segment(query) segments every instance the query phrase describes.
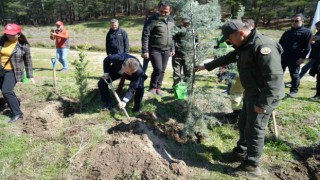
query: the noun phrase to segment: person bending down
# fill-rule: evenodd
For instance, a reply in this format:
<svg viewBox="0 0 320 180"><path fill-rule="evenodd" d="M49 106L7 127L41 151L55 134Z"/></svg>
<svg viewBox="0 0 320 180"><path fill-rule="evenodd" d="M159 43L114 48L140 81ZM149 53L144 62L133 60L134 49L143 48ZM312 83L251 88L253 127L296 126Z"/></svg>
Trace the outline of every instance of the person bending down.
<svg viewBox="0 0 320 180"><path fill-rule="evenodd" d="M134 109L133 107L134 112L139 112L141 109L141 104L144 93L144 82L147 78L138 59L135 57L126 53L121 53L123 54L118 54L110 55L104 59L103 66L104 73L103 77L99 80L98 85L99 90L101 95L101 99L103 103L102 110L110 110L112 107L112 100L110 97L109 88L105 81L106 80L109 82L116 80L122 77L130 81L129 87L125 95L120 103L118 104L120 108L124 108L129 101L134 97Z"/></svg>

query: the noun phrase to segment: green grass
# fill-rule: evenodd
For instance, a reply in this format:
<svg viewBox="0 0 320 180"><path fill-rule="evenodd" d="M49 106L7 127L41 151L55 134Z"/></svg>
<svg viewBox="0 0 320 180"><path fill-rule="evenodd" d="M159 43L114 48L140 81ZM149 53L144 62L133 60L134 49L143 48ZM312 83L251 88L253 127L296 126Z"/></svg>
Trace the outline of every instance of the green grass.
<svg viewBox="0 0 320 180"><path fill-rule="evenodd" d="M280 30L275 30L260 28L258 26L258 31L263 34L273 39L278 42L284 31Z"/></svg>
<svg viewBox="0 0 320 180"><path fill-rule="evenodd" d="M2 132L1 134L0 153L0 169L2 170L6 170L6 167L9 163L11 167L15 168L19 165L20 165L25 155L26 149L28 149L28 145L27 142L28 138L24 136L6 136L9 135Z"/></svg>

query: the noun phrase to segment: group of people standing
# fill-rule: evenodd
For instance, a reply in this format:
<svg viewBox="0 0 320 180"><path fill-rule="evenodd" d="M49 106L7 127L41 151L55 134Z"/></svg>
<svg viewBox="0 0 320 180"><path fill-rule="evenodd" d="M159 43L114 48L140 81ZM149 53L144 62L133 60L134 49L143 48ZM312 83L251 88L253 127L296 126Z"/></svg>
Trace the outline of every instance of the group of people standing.
<svg viewBox="0 0 320 180"><path fill-rule="evenodd" d="M311 30L303 26L305 18L304 15L300 13L293 16L291 20L291 28L285 32L281 37L279 42L282 46L284 50L281 61L283 72L288 67L291 79L291 82L285 84L290 90L289 97L295 97L299 90L300 81L309 70L309 75L313 76L317 75L316 94L310 100L320 100L320 79L319 75L320 71L319 67L320 61L320 21L315 23L316 30L317 32L313 36ZM303 64L307 58L309 60L301 69L301 64Z"/></svg>
<svg viewBox="0 0 320 180"><path fill-rule="evenodd" d="M252 24L238 20L231 20L222 26L222 36L221 41L227 41L233 45L234 49L229 53L210 62L196 67L195 71L206 70L210 71L221 66L236 62L239 74L237 81L242 85L243 103L238 124L240 136L235 148L225 158L231 161L242 161L241 165L228 171L230 175L240 176L247 175L260 177L263 173L259 167L259 161L264 145L265 132L270 116L285 95L283 78L286 67L288 67L292 81L289 96L295 97L300 83L300 66L306 58L312 46L310 57L313 62L310 72L311 76L317 74L317 92L313 99L320 98L320 42L319 31L313 37L311 31L303 27L304 17L301 13L292 17L292 27L282 35L279 43L259 33ZM107 56L103 62L103 77L97 82L103 104L102 108L108 110L113 107L108 84L117 79L121 79L118 90L120 92L126 79L130 81L128 89L118 106L125 109L127 103L134 98L134 112L140 112L141 104L144 93L144 82L147 78L145 62L151 61L153 69L150 80L149 92L155 95L163 96L162 84L169 57L173 57L174 80L173 85L181 81L181 68L183 68L185 78L190 77L191 71L186 64L182 43L190 24L186 18L180 26L176 26L174 21L170 14L172 10L170 4L160 3L158 12L146 19L142 33L142 56L144 60L143 67L137 58L129 54L129 42L127 33L119 27L119 22L115 19L110 20L110 29L106 37L106 50ZM21 27L15 24L7 24L0 40L1 64L3 74L0 74L0 83L2 92L9 105L13 115L9 120L9 124L21 118L23 114L20 108L20 103L13 90L17 82L21 81L25 67L26 76L34 82L32 71L32 63L30 55L30 47L26 38L22 33ZM56 29L51 31L50 38L56 41L57 57L63 66L61 71L64 72L68 70L67 56L69 48L69 33L64 27L64 23L59 20L56 24ZM179 33L173 35L173 28L179 28ZM315 25L320 31L320 21Z"/></svg>
<svg viewBox="0 0 320 180"><path fill-rule="evenodd" d="M20 101L17 97L14 91L17 82L21 82L24 77L28 78L32 83L36 83L33 77L33 69L31 57L30 52L30 45L26 37L22 32L22 28L18 24L10 23L4 27L3 35L0 39L0 58L1 62L0 71L0 88L5 99L13 115L9 118L8 123L12 123L15 122L23 117L23 113L20 107ZM63 22L59 21L56 23L57 29L51 31L50 37L52 40L56 39L57 57L63 66L62 72L67 71L68 69L67 55L69 47L68 46L68 40L69 36L68 31L63 29Z"/></svg>
<svg viewBox="0 0 320 180"><path fill-rule="evenodd" d="M185 60L185 53L182 49L181 45L186 32L189 27L190 23L186 20L183 21L182 25L177 27L173 19L170 15L172 9L170 5L165 3L160 3L158 7L158 11L146 19L142 33L142 52L141 56L144 60L143 67L137 59L137 58L128 54L129 44L127 34L123 29L119 28L119 22L115 19L110 20L110 29L106 38L106 46L107 56L104 61L104 74L102 79L97 83L101 94L103 104L101 109L110 110L112 107L111 99L109 95L109 90L105 80L111 81L121 78L120 82L118 86L117 92L121 92L125 79L127 79L131 81L126 95L118 105L121 107L125 107L127 102L134 96L135 105L134 106L134 111L138 113L141 109L141 102L144 92L140 92L142 87L144 87L144 82L147 77L145 73L146 72L149 61L151 62L153 69L150 80L149 93L156 95L163 96L162 83L169 58L172 57L172 61L174 72L174 79L173 86L180 82L181 78L181 69L183 69L185 78L186 79L190 77L191 71L187 66ZM134 60L139 63L130 68L132 74L129 74L124 71L124 67L128 60ZM178 28L181 30L175 35L173 35L174 28ZM122 69L118 67L122 65Z"/></svg>

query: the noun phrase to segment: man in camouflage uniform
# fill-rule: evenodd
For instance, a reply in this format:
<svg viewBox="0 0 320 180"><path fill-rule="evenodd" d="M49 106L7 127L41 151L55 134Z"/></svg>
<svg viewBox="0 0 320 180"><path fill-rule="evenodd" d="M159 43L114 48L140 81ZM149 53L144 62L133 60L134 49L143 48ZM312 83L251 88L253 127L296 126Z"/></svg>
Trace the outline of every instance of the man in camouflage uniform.
<svg viewBox="0 0 320 180"><path fill-rule="evenodd" d="M197 66L195 69L196 71L205 70L209 71L226 64L237 62L240 80L245 90L242 110L238 124L240 137L235 148L233 150L233 155L242 161L241 165L233 169L228 170L228 174L236 176L262 176L259 166L259 160L264 146L265 130L272 112L279 104L281 99L285 96L284 92L283 73L281 65L281 57L282 49L279 44L267 37L262 35L254 29L251 31L241 20L233 20L224 24L222 28L222 33L225 39L227 39L235 46L235 50L221 57L206 64Z"/></svg>

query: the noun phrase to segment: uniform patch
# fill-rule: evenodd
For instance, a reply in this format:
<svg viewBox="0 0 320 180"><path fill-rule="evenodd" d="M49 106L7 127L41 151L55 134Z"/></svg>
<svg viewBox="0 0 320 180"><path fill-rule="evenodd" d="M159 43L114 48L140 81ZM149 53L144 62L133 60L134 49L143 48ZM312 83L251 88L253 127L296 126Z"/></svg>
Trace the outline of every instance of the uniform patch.
<svg viewBox="0 0 320 180"><path fill-rule="evenodd" d="M264 47L260 50L261 54L262 54L266 55L271 53L271 49L268 47Z"/></svg>

